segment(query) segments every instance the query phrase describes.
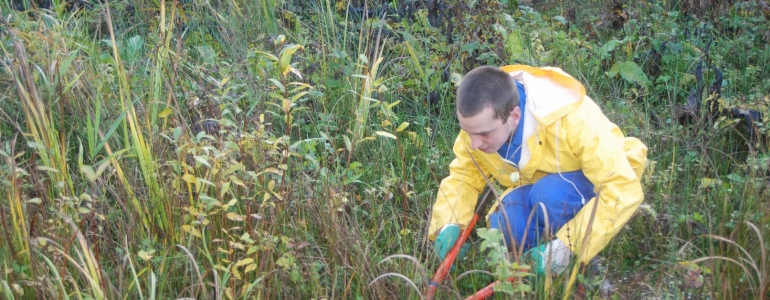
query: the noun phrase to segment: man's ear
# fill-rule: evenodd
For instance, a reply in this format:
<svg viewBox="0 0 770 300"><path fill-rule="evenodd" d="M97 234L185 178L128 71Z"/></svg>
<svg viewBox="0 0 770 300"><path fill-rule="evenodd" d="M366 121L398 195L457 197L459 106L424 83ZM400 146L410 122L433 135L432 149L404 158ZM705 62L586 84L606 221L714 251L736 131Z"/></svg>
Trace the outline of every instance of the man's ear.
<svg viewBox="0 0 770 300"><path fill-rule="evenodd" d="M510 116L510 120L513 122L511 123L518 122L519 122L521 118L521 110L519 106L517 106L511 111Z"/></svg>

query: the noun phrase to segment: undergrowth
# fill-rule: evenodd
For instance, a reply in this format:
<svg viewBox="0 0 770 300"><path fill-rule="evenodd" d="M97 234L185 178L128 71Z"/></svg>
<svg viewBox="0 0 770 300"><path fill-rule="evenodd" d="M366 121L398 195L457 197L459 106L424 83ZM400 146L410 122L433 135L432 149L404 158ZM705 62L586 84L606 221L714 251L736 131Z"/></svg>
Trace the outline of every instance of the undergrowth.
<svg viewBox="0 0 770 300"><path fill-rule="evenodd" d="M627 135L638 137L650 148L644 176L645 204L602 254L616 298L717 299L767 298L770 281L766 242L770 234L769 171L765 123L729 113L735 108L768 116L770 13L767 1L745 1L706 9L689 0L678 6L665 1L643 1L613 5L604 1L316 1L10 1L1 1L0 50L0 160L0 292L6 299L310 299L419 299L438 263L426 234L431 205L452 158L451 146L458 131L453 103L454 88L464 73L479 65L525 64L560 67L584 83L589 93ZM544 283L494 251L494 234L483 230L471 238L476 246L451 274L440 294L443 299L468 295L494 281L513 274L530 280L498 289L497 298L567 298L568 274ZM701 100L704 107L679 124L692 94ZM713 86L719 69L723 76L720 93L698 87Z"/></svg>

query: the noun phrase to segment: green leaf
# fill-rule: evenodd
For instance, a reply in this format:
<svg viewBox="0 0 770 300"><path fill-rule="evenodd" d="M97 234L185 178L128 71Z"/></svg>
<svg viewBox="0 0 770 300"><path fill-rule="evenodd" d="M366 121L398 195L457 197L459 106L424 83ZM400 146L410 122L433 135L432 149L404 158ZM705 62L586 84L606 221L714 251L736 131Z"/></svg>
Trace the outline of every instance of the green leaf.
<svg viewBox="0 0 770 300"><path fill-rule="evenodd" d="M350 151L351 151L352 148L352 144L350 138L348 136L344 135L343 137L346 147L347 150Z"/></svg>
<svg viewBox="0 0 770 300"><path fill-rule="evenodd" d="M278 87L281 92L285 92L285 88L283 84L279 81L273 78L268 78L269 81L273 83L276 87Z"/></svg>
<svg viewBox="0 0 770 300"><path fill-rule="evenodd" d="M230 190L230 186L231 182L230 181L226 181L222 186L220 190L220 197L222 197Z"/></svg>
<svg viewBox="0 0 770 300"><path fill-rule="evenodd" d="M278 61L278 58L274 55L266 52L260 51L256 51L256 53L258 53L264 56L273 61Z"/></svg>
<svg viewBox="0 0 770 300"><path fill-rule="evenodd" d="M494 285L493 290L496 292L504 292L512 294L514 291L514 290L511 283L509 282L501 282L501 283Z"/></svg>
<svg viewBox="0 0 770 300"><path fill-rule="evenodd" d="M106 143L116 130L119 125L123 123L123 119L124 119L126 115L127 109L126 109L122 111L120 115L116 120L111 126L107 133L105 134L103 139L97 144L96 149L92 149L92 156L94 156L101 150L105 143Z"/></svg>
<svg viewBox="0 0 770 300"><path fill-rule="evenodd" d="M211 166L209 162L208 161L208 157L207 155L204 155L200 156L194 156L194 159L198 162L208 167L209 168L211 168Z"/></svg>
<svg viewBox="0 0 770 300"><path fill-rule="evenodd" d="M290 72L291 62L292 57L295 52L303 47L300 45L293 44L287 46L280 51L280 59L279 63L281 68L282 75L285 76Z"/></svg>
<svg viewBox="0 0 770 300"><path fill-rule="evenodd" d="M173 136L174 140L178 140L181 135L182 131L182 130L181 126L177 127L176 127L173 132Z"/></svg>
<svg viewBox="0 0 770 300"><path fill-rule="evenodd" d="M291 98L291 102L295 102L300 98L304 96L308 93L307 91L303 91L303 92L298 93Z"/></svg>
<svg viewBox="0 0 770 300"><path fill-rule="evenodd" d="M62 64L59 67L59 76L64 76L64 75L68 70L71 64L77 56L77 55L79 51L75 50L77 51L72 51Z"/></svg>
<svg viewBox="0 0 770 300"><path fill-rule="evenodd" d="M528 285L523 283L518 283L514 288L514 292L520 292L531 293L532 291L532 287Z"/></svg>
<svg viewBox="0 0 770 300"><path fill-rule="evenodd" d="M520 61L527 60L532 57L529 48L529 44L527 40L523 37L521 30L517 29L510 33L507 38L506 43L506 48L507 52L511 54L511 59Z"/></svg>
<svg viewBox="0 0 770 300"><path fill-rule="evenodd" d="M46 147L43 145L35 142L29 141L28 140L28 145L30 148L37 149L42 151L46 150Z"/></svg>
<svg viewBox="0 0 770 300"><path fill-rule="evenodd" d="M614 77L619 74L622 78L631 83L646 85L650 82L647 76L641 68L635 62L629 61L623 62L617 62L610 70L608 74L609 77Z"/></svg>
<svg viewBox="0 0 770 300"><path fill-rule="evenodd" d="M612 51L622 42L616 39L612 39L606 43L600 48L599 49L599 53L602 58L606 58L610 53Z"/></svg>
<svg viewBox="0 0 770 300"><path fill-rule="evenodd" d="M295 259L294 255L288 252L285 252L276 262L276 264L281 267L285 269L289 269L295 266Z"/></svg>

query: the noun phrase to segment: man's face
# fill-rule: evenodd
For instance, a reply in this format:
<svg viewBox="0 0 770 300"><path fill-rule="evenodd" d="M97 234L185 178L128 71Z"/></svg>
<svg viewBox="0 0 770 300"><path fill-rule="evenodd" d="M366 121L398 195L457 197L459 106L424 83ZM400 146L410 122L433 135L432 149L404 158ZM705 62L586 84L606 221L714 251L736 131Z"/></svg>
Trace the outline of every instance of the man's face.
<svg viewBox="0 0 770 300"><path fill-rule="evenodd" d="M519 107L515 108L508 117L503 120L495 118L493 110L487 107L475 116L469 117L463 117L458 113L459 124L462 129L468 133L471 139L471 148L480 150L486 153L494 153L501 148L503 144L507 142L517 127L521 116L521 111Z"/></svg>

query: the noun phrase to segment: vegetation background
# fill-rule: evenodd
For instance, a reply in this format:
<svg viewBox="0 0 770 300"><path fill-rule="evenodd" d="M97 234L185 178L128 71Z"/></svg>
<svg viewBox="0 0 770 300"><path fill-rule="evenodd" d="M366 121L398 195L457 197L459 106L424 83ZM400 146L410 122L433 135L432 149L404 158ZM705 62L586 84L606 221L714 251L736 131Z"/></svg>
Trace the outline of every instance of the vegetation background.
<svg viewBox="0 0 770 300"><path fill-rule="evenodd" d="M638 137L649 146L649 163L644 174L645 204L602 254L615 299L762 299L770 296L770 264L767 249L770 232L769 164L765 123L770 101L770 8L767 1L661 0L622 1L492 0L370 0L366 1L206 0L64 1L0 0L0 237L0 296L16 299L418 299L438 264L426 234L431 204L452 157L451 147L457 132L453 91L462 74L479 65L525 64L560 67L584 83L589 93L627 135ZM487 265L485 254L475 247L445 283L440 299L469 295L501 276ZM499 286L495 298L551 299L572 297L570 273L547 282L530 276L524 284ZM584 297L601 297L591 288ZM476 245L486 237L473 236Z"/></svg>

